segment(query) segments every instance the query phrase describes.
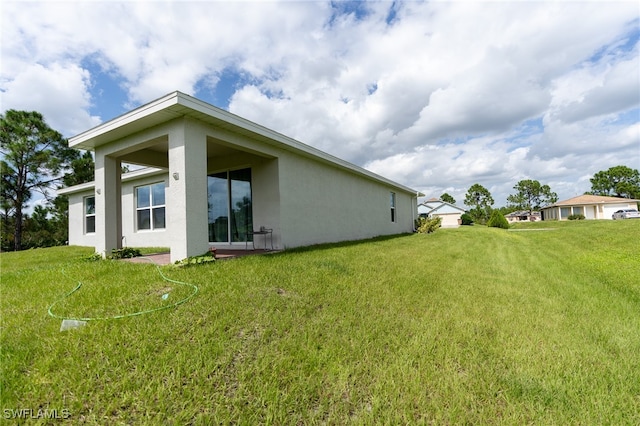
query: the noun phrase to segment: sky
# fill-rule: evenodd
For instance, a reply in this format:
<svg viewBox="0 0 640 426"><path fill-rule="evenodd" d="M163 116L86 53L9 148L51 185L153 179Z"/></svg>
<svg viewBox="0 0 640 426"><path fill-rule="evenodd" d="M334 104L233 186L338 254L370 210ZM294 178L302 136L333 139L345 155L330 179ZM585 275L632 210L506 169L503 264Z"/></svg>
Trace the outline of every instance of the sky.
<svg viewBox="0 0 640 426"><path fill-rule="evenodd" d="M451 194L462 208L467 190L477 182L491 191L496 207L504 206L518 181L531 178L549 186L563 200L589 191L593 174L620 164L640 170L640 6L638 2L584 1L405 1L348 2L344 1L10 1L1 2L0 112L12 109L42 112L48 124L68 138L176 90L188 94L424 193L424 199Z"/></svg>

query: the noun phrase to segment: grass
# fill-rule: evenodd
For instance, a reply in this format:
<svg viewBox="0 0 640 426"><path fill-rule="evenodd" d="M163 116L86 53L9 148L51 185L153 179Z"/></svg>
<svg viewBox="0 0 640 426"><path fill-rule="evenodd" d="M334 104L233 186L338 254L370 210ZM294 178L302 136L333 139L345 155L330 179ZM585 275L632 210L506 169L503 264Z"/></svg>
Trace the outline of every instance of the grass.
<svg viewBox="0 0 640 426"><path fill-rule="evenodd" d="M47 423L37 410L63 410L69 417L56 422L95 424L529 424L640 424L640 221L584 221L519 225L508 231L478 226L439 231L429 235L412 235L294 250L274 255L249 257L189 268L164 267L162 272L173 279L198 285L199 293L185 304L155 313L117 320L90 321L86 327L60 333L60 321L47 315L48 306L82 281L82 288L55 307L57 313L73 316L110 316L161 305L179 299L187 289L162 280L153 265L84 261L93 249L66 247L1 254L1 407L5 420L21 409L32 410L25 423ZM545 231L516 232L544 227ZM168 302L158 299L169 292Z"/></svg>

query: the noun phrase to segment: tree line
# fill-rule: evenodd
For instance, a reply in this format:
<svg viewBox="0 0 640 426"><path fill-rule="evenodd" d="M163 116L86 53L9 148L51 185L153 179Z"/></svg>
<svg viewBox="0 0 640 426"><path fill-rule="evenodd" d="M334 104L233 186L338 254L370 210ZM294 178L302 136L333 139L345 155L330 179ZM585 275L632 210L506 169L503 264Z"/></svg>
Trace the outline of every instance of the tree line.
<svg viewBox="0 0 640 426"><path fill-rule="evenodd" d="M536 180L526 179L518 182L513 188L516 192L507 197L508 206L493 209L494 200L489 190L478 183L471 186L465 195L464 204L471 207L468 213L476 223L485 224L490 217L493 211L498 210L502 215L521 210L532 212L558 201L557 194L550 189L549 185L543 184ZM640 199L640 172L623 165L619 165L596 173L590 180L592 186L590 191L584 194L598 195L632 199ZM456 201L449 193L444 193L439 199L454 205Z"/></svg>
<svg viewBox="0 0 640 426"><path fill-rule="evenodd" d="M94 181L94 161L90 152L69 148L67 140L57 131L49 127L40 112L9 110L0 116L0 172L1 176L0 197L0 250L18 250L35 247L43 247L66 244L68 237L68 198L63 195L51 196L51 192L61 188ZM638 171L625 166L617 166L596 173L591 180L591 194L640 199L640 175ZM517 210L536 210L543 206L557 201L557 196L548 185L543 185L536 180L522 180L514 186L515 193L508 196L508 206L498 209L504 214ZM469 213L476 223L486 223L492 212L494 201L489 190L476 182L466 193L464 203L471 208ZM45 204L35 206L31 214L25 212L37 193L42 195ZM440 199L455 205L455 199L445 192Z"/></svg>

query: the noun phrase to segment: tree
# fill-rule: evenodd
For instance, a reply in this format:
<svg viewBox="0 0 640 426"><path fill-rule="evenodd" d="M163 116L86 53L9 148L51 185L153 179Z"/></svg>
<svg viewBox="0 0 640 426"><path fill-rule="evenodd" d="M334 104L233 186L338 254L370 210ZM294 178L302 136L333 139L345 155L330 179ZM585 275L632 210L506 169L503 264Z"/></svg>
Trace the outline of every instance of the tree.
<svg viewBox="0 0 640 426"><path fill-rule="evenodd" d="M95 172L95 165L93 157L90 151L84 151L83 153L70 161L69 167L71 169L70 173L65 174L62 179L63 186L67 187L93 181ZM123 174L125 171L123 165Z"/></svg>
<svg viewBox="0 0 640 426"><path fill-rule="evenodd" d="M52 245L62 245L67 244L69 232L69 201L67 195L58 195L49 205L47 208L49 224L50 222L51 237L54 242Z"/></svg>
<svg viewBox="0 0 640 426"><path fill-rule="evenodd" d="M67 142L60 133L50 128L40 113L23 111L8 110L5 114L0 116L0 152L3 158L0 163L2 186L0 206L4 209L7 216L13 215L13 231L14 249L19 251L22 247L23 221L23 209L35 192L40 192L47 198L47 189L62 179L61 173L68 169L71 161L79 157L78 151L68 147Z"/></svg>
<svg viewBox="0 0 640 426"><path fill-rule="evenodd" d="M485 223L491 211L491 206L495 203L489 191L480 184L476 183L470 187L466 194L464 204L473 208L469 212L476 222L483 224Z"/></svg>
<svg viewBox="0 0 640 426"><path fill-rule="evenodd" d="M592 186L591 193L595 195L612 196L623 198L640 199L640 172L636 169L632 169L626 166L621 165L612 167L605 171L599 171L590 179Z"/></svg>
<svg viewBox="0 0 640 426"><path fill-rule="evenodd" d="M508 206L502 206L495 209L493 210L498 210L503 216L511 213L518 210L522 210L518 208L510 205L506 205Z"/></svg>
<svg viewBox="0 0 640 426"><path fill-rule="evenodd" d="M539 181L535 180L521 180L513 187L517 192L516 194L507 196L507 201L515 208L529 211L538 210L544 205L555 203L558 199L557 194L551 191L550 187L547 185L541 185Z"/></svg>
<svg viewBox="0 0 640 426"><path fill-rule="evenodd" d="M477 183L470 187L465 196L465 205L472 207L480 207L484 208L493 205L494 201L489 191L484 187Z"/></svg>
<svg viewBox="0 0 640 426"><path fill-rule="evenodd" d="M24 220L22 242L23 248L40 247L48 247L56 245L54 224L49 219L49 209L41 205L36 205L30 217L25 215Z"/></svg>
<svg viewBox="0 0 640 426"><path fill-rule="evenodd" d="M445 193L440 196L440 200L447 203L451 204L455 204L456 202L456 201L452 196L447 193Z"/></svg>

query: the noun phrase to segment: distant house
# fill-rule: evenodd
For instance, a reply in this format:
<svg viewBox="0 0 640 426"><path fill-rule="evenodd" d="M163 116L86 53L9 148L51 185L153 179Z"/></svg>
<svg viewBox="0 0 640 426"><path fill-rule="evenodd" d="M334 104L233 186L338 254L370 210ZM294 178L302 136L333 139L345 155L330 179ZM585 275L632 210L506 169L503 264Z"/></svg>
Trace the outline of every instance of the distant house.
<svg viewBox="0 0 640 426"><path fill-rule="evenodd" d="M412 232L417 214L417 197L423 194L238 116L180 92L174 92L69 139L70 147L93 151L95 155L95 181L63 189L60 193L69 195L69 244L92 246L104 256L123 245L169 247L172 262L203 253L210 248L246 248L256 237L260 247L266 238L276 249ZM121 173L121 163L136 164L146 168L128 173Z"/></svg>
<svg viewBox="0 0 640 426"><path fill-rule="evenodd" d="M541 213L537 211L528 211L516 211L505 215L505 217L509 223L524 222L533 222L541 220Z"/></svg>
<svg viewBox="0 0 640 426"><path fill-rule="evenodd" d="M584 215L586 219L612 219L612 214L616 211L622 209L637 209L637 204L640 200L594 195L582 195L565 200L557 202L541 209L542 220L566 220L572 215Z"/></svg>
<svg viewBox="0 0 640 426"><path fill-rule="evenodd" d="M440 217L442 221L441 223L441 227L446 228L457 228L461 222L461 215L465 213L465 210L454 205L435 198L432 198L418 205L418 216L426 218L431 218Z"/></svg>

